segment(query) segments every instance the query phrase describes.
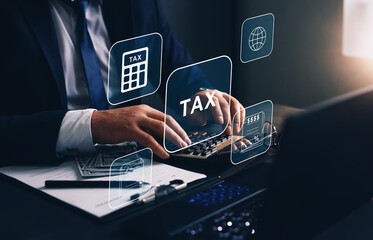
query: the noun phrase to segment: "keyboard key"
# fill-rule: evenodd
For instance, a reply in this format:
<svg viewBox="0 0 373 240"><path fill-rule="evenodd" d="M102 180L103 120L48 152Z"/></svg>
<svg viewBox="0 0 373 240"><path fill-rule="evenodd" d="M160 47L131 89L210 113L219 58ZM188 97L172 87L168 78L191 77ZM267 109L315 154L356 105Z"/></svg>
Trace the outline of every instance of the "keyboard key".
<svg viewBox="0 0 373 240"><path fill-rule="evenodd" d="M256 236L256 226L246 216L245 218L247 212L250 215L258 215L262 207L262 203L255 203L243 208L238 208L234 210L228 210L222 213L220 213L193 226L186 229L182 236L176 239L184 239L188 240L201 239L231 239L240 240L252 239L254 234ZM234 187L236 185L229 184L230 188ZM202 193L210 193L210 191L205 191ZM222 187L225 185L223 183Z"/></svg>
<svg viewBox="0 0 373 240"><path fill-rule="evenodd" d="M139 85L143 85L145 82L145 73L144 72L140 72L139 77Z"/></svg>
<svg viewBox="0 0 373 240"><path fill-rule="evenodd" d="M129 84L127 83L123 85L123 90L125 90L129 89Z"/></svg>

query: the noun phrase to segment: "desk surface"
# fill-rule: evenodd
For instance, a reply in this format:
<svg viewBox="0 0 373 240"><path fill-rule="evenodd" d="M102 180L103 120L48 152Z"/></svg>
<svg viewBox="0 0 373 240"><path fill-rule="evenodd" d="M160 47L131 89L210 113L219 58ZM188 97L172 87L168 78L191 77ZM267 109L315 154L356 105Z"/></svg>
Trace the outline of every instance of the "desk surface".
<svg viewBox="0 0 373 240"><path fill-rule="evenodd" d="M123 234L120 230L120 224L121 220L116 220L109 223L102 223L90 217L83 214L78 210L61 203L60 201L46 197L38 191L29 188L21 184L16 183L2 176L0 179L1 199L0 203L1 223L0 239L72 239L70 238L79 239L119 239L123 238ZM281 132L281 124L288 115L299 110L294 108L275 105L274 110L274 123ZM246 167L250 163L246 163L236 166L232 166L227 169L214 169L213 173L221 172L219 174L230 175Z"/></svg>

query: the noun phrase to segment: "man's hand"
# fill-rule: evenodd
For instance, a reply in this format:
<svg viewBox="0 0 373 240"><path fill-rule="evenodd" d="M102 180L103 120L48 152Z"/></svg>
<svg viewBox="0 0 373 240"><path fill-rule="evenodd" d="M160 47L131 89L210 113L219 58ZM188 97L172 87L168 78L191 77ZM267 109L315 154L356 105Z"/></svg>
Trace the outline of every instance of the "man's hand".
<svg viewBox="0 0 373 240"><path fill-rule="evenodd" d="M191 113L188 117L189 122L195 125L202 126L206 125L206 124L209 119L213 119L217 123L221 125L227 126L225 133L231 136L232 132L232 118L236 113L236 117L234 120L233 133L239 133L243 126L244 121L245 117L245 112L243 107L238 100L226 93L217 90L209 89L197 93L192 97L189 105L188 106L188 112L191 112L192 105L196 96L200 96L199 97L204 106L209 102L209 98L212 98L215 106L209 105L209 111L194 111L192 115ZM231 100L230 107L229 106L229 99Z"/></svg>
<svg viewBox="0 0 373 240"><path fill-rule="evenodd" d="M242 139L235 142L232 146L233 153L237 153L238 152L242 149L244 149L252 145L252 144L248 139L244 138L242 138Z"/></svg>
<svg viewBox="0 0 373 240"><path fill-rule="evenodd" d="M162 138L164 133L164 127L166 127L166 135L169 139L168 140L181 148L185 147L191 144L191 142L186 133L180 126L171 116L167 115L167 127L164 123L164 113L161 112L146 105L137 105L135 106L125 107L111 110L95 111L92 116L91 125L92 136L95 143L106 144L112 144L127 141L135 141L144 146L152 149L155 154L164 159L168 159L169 155L161 145L156 141L154 137Z"/></svg>

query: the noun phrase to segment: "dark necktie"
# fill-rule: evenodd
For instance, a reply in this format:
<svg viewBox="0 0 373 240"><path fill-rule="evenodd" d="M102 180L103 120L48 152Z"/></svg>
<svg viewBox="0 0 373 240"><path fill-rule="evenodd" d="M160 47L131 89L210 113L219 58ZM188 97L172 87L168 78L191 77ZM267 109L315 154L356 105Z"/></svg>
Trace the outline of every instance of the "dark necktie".
<svg viewBox="0 0 373 240"><path fill-rule="evenodd" d="M85 16L86 10L88 6L89 0L75 0L73 5L76 7L78 15L78 19L76 32L78 37L80 48L81 55L83 62L85 71L85 75L87 80L89 91L91 103L91 107L100 110L106 109L107 105L106 96L104 88L103 81L100 69L98 58L93 46L88 30L87 25L87 21Z"/></svg>

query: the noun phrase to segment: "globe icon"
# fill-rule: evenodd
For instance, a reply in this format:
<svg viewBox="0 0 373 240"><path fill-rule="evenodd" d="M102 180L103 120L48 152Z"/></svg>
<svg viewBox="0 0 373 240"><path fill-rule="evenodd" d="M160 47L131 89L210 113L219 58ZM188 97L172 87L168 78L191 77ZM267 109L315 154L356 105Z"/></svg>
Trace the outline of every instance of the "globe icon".
<svg viewBox="0 0 373 240"><path fill-rule="evenodd" d="M264 45L266 41L266 32L264 28L260 26L258 27L256 27L250 34L248 43L251 50L257 52L255 51L259 51Z"/></svg>

